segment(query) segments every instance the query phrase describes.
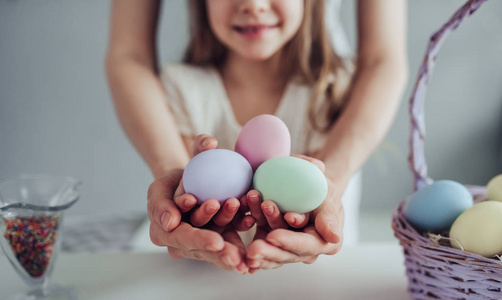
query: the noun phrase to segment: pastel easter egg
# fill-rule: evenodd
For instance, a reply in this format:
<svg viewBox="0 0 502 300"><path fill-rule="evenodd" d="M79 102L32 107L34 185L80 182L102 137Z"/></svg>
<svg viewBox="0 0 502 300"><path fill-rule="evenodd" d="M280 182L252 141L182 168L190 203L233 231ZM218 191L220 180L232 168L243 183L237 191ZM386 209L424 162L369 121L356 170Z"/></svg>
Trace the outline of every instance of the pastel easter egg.
<svg viewBox="0 0 502 300"><path fill-rule="evenodd" d="M264 114L253 118L244 125L237 139L235 147L235 151L244 156L249 161L254 171L264 162L272 158L280 156L289 156L291 151L291 139L289 131L285 123L279 118L272 115Z"/></svg>
<svg viewBox="0 0 502 300"><path fill-rule="evenodd" d="M198 205L210 199L216 199L221 203L232 197L238 198L245 194L249 189L252 182L253 172L251 167L247 160L241 155L233 151L224 149L212 149L200 153L194 157L187 165L183 174L183 185L185 192L193 195L198 199Z"/></svg>
<svg viewBox="0 0 502 300"><path fill-rule="evenodd" d="M475 204L464 212L456 219L451 228L450 233L450 242L452 246L459 249L464 248L464 250L478 254L487 257L492 257L496 255L502 255L502 202L496 201L485 201Z"/></svg>
<svg viewBox="0 0 502 300"><path fill-rule="evenodd" d="M450 229L451 225L460 214L473 205L473 197L463 185L454 181L448 180L441 180L433 183L415 192L408 200L404 208L404 214L406 219L414 228L422 231L435 232L439 232Z"/></svg>
<svg viewBox="0 0 502 300"><path fill-rule="evenodd" d="M283 156L270 159L263 163L256 171L254 175L253 182L254 188L260 192L264 200L271 200L276 203L281 212L293 212L304 213L309 212L315 209L323 202L327 195L328 187L326 178L319 168L306 160L295 157L287 156Z"/></svg>
<svg viewBox="0 0 502 300"><path fill-rule="evenodd" d="M500 174L491 179L487 185L487 196L488 200L498 201L502 201L502 174Z"/></svg>

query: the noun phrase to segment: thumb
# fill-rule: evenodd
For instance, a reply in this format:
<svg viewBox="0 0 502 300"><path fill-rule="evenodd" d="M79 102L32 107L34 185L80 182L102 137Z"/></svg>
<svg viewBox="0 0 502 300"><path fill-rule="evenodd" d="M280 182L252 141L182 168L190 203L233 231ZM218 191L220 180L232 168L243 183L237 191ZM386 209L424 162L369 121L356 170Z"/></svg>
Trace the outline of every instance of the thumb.
<svg viewBox="0 0 502 300"><path fill-rule="evenodd" d="M195 137L194 142L192 148L192 152L193 156L194 156L204 151L214 149L216 148L218 144L217 140L213 137L205 134L202 134Z"/></svg>
<svg viewBox="0 0 502 300"><path fill-rule="evenodd" d="M338 243L342 241L343 235L344 213L343 207L341 201L337 201L333 203L333 201L326 201L314 212L316 213L315 220L315 228L317 232L321 235L324 240L330 243Z"/></svg>
<svg viewBox="0 0 502 300"><path fill-rule="evenodd" d="M324 173L326 168L324 162L320 160L313 157L308 156L299 154L294 154L296 155L291 155L298 158L303 159L315 165Z"/></svg>

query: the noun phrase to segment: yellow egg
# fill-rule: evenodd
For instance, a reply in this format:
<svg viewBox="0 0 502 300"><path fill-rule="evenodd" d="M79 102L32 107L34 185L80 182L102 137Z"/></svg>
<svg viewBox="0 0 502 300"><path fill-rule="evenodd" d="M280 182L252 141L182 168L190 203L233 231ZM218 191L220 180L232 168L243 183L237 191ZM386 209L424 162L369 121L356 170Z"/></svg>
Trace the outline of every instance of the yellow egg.
<svg viewBox="0 0 502 300"><path fill-rule="evenodd" d="M502 174L496 176L492 179L491 179L487 185L487 196L488 200L498 201L502 201Z"/></svg>
<svg viewBox="0 0 502 300"><path fill-rule="evenodd" d="M502 254L502 202L494 201L486 201L475 204L462 213L455 221L452 226L450 231L451 245L456 248L461 249L481 255L487 257L491 257Z"/></svg>

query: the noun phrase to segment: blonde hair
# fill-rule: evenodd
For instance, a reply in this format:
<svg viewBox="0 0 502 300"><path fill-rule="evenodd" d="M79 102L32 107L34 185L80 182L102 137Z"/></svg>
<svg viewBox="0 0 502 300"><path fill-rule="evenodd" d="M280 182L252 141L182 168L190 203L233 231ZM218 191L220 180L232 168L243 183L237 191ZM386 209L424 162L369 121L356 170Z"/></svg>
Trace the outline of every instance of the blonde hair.
<svg viewBox="0 0 502 300"><path fill-rule="evenodd" d="M324 0L304 0L304 16L298 31L290 41L285 45L282 66L283 74L292 74L313 87L313 92L310 99L308 113L309 123L314 130L325 133L331 128L339 116L345 104L352 77L352 73L349 68L336 53L331 45L325 25ZM209 65L219 66L224 62L227 49L216 37L210 28L207 13L206 2L199 0L189 0L189 6L191 19L190 28L191 38L185 53L184 62L200 66ZM318 103L319 99L323 99L322 103Z"/></svg>

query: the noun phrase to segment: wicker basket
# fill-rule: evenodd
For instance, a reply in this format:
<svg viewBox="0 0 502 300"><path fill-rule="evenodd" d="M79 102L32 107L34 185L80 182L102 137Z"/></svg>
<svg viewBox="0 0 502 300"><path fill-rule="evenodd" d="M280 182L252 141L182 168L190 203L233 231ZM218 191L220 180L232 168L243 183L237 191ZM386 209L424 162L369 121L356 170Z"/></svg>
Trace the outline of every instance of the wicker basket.
<svg viewBox="0 0 502 300"><path fill-rule="evenodd" d="M392 220L392 226L395 235L399 240L404 252L406 269L406 274L408 278L408 291L413 299L502 299L502 261L495 258L488 258L472 253L456 249L449 246L449 241L444 241L432 235L428 236L415 230L406 220L403 212L403 208L406 201L402 201L394 212ZM411 131L409 164L414 177L414 187L415 191L433 182L427 175L427 167L424 155L424 149L425 129L423 107L426 88L440 47L448 35L458 27L462 21L478 9L485 0L470 0L456 12L444 26L431 37L423 63L420 69L416 83L410 99L410 113L412 126ZM476 187L470 186L469 189L477 201L483 201L484 187Z"/></svg>

